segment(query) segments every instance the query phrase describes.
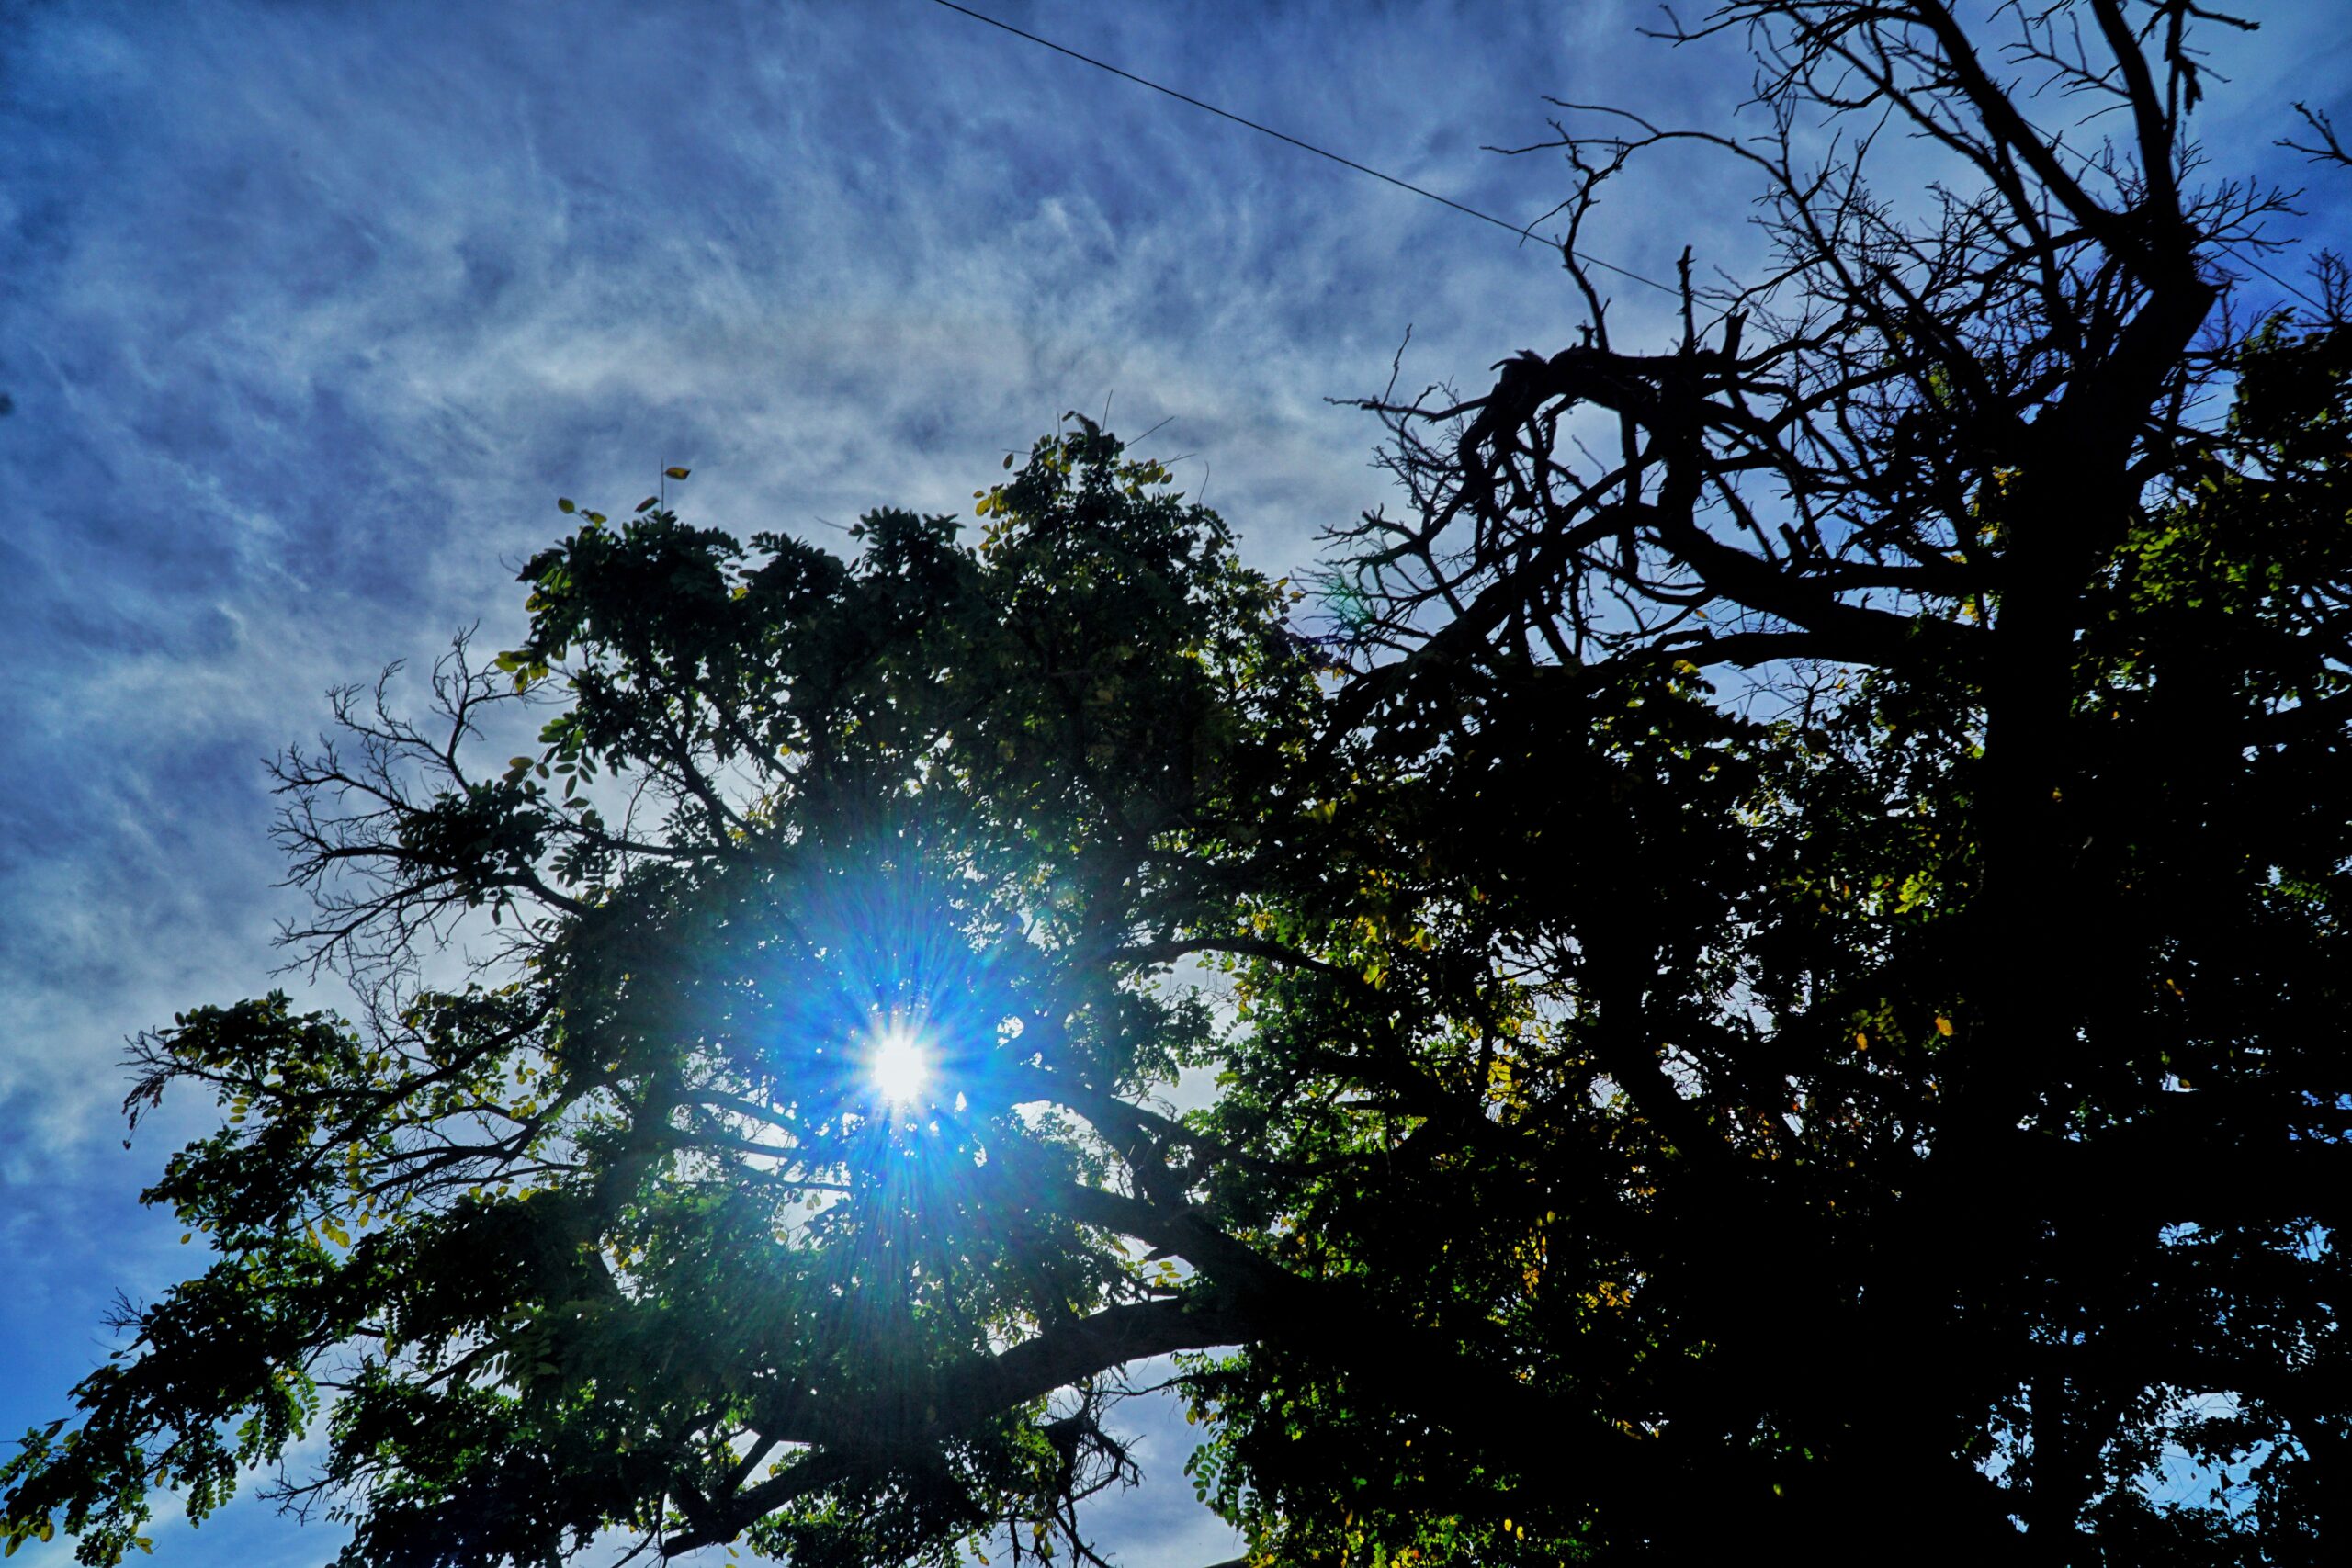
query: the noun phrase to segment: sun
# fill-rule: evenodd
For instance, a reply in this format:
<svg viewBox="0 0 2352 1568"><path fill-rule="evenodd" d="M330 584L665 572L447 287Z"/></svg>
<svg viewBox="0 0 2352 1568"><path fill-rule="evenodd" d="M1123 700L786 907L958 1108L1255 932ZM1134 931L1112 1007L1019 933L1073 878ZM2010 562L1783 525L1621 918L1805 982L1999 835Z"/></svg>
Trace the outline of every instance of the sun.
<svg viewBox="0 0 2352 1568"><path fill-rule="evenodd" d="M881 1100L901 1107L911 1103L920 1096L931 1075L931 1061L921 1041L910 1030L892 1028L877 1034L866 1058L867 1077Z"/></svg>

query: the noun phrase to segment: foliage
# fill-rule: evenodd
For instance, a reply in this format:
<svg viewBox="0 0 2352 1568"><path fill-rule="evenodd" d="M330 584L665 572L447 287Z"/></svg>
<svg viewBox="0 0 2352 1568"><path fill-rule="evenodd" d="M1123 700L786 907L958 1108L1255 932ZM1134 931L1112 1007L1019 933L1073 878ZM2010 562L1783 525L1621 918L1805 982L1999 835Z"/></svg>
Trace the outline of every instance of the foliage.
<svg viewBox="0 0 2352 1568"><path fill-rule="evenodd" d="M976 498L977 544L947 519L872 513L853 562L773 535L743 544L659 508L581 529L527 564L531 637L484 670L460 650L439 670L437 728L345 692L342 747L285 758L288 846L322 913L295 941L362 981L359 1018L300 1013L282 996L187 1015L142 1043L135 1111L179 1084L216 1094L227 1124L175 1157L151 1195L209 1235L219 1260L128 1322L133 1343L0 1473L13 1537L71 1529L87 1562L119 1562L166 1487L206 1512L251 1464L323 1424L329 1458L282 1493L354 1521L350 1564L549 1563L616 1529L672 1551L728 1541L808 1564L956 1561L1008 1529L1015 1556L1089 1556L1078 1503L1134 1472L1110 1416L1126 1369L1168 1355L1204 1438L1192 1474L1265 1562L1677 1562L1782 1541L1823 1559L2305 1562L2352 1519L2341 1254L2352 739L2352 333L2334 309L2237 325L2221 259L2260 239L2269 195L2187 189L2192 6L2105 0L2018 15L1990 58L1944 7L1754 0L1690 34L1746 28L1762 63L1763 139L1700 138L1758 171L1780 260L1761 286L1682 288L1679 342L1625 354L1575 238L1606 183L1668 134L1623 118L1560 134L1577 180L1564 258L1590 316L1585 343L1507 362L1486 394L1374 400L1412 508L1342 533L1330 591L1347 636L1319 646L1289 628L1290 593L1241 566L1223 525L1082 419ZM1923 220L1870 197L1871 131L1824 143L1815 116L1905 122L1951 163ZM1999 84L2013 72L2117 108L2118 139L2084 156ZM435 953L486 916L501 942L457 986L425 984ZM522 711L542 713L538 749L481 772L471 751ZM915 1043L931 1055L922 1088L886 1091L871 1058ZM2210 1500L2166 1488L2185 1457L2222 1479Z"/></svg>
<svg viewBox="0 0 2352 1568"><path fill-rule="evenodd" d="M994 526L976 550L944 519L873 513L854 564L775 536L743 547L663 511L582 530L530 561L532 637L485 671L455 656L437 674L447 731L433 738L349 693L339 705L358 750L286 760L297 863L313 879L356 859L381 879L330 885L315 941L379 981L363 1021L295 1013L284 996L188 1014L141 1043L140 1110L176 1081L211 1089L230 1124L179 1155L149 1196L210 1237L221 1261L137 1318L138 1350L83 1386L89 1420L12 1466L14 1518L61 1515L91 1562L115 1559L146 1517L148 1485L184 1486L198 1517L230 1489L235 1466L277 1454L334 1391L324 1490L359 1525L349 1562L540 1562L614 1525L835 1562L926 1554L1007 1513L1042 1517L1129 1467L1085 1395L1048 1409L1048 1395L1163 1337L1190 1345L1221 1319L1148 1285L1095 1213L1057 1200L1097 1191L1106 1154L1046 1105L1069 1092L1095 1117L1206 1052L1204 1010L1131 983L1211 891L1188 868L1262 818L1315 689L1306 649L1281 628L1282 591L1238 565L1222 525L1082 421L988 496ZM501 911L519 932L495 975L445 991L409 979L419 940L460 908ZM560 686L538 753L478 775L459 749L476 729ZM878 1103L862 1059L886 1035L929 1043L942 1103Z"/></svg>

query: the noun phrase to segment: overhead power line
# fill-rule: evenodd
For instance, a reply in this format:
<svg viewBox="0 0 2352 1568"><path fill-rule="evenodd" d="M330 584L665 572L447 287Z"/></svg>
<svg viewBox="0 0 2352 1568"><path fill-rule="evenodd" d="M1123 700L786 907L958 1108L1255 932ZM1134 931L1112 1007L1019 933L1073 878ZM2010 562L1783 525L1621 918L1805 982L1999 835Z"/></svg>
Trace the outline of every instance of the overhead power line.
<svg viewBox="0 0 2352 1568"><path fill-rule="evenodd" d="M2323 301L2233 247L2217 243L2217 247L2225 254L2251 269L2325 315L2328 308Z"/></svg>
<svg viewBox="0 0 2352 1568"><path fill-rule="evenodd" d="M1002 31L1343 166L1504 230L1523 242L1533 237L1532 226L1522 226L1454 200L1344 156L1019 28L951 0L933 0L936 5ZM1679 293L1672 286L1580 251L1569 251L1577 260L1669 294ZM2229 245L2218 245L2222 252L2315 308L2324 308L2309 294Z"/></svg>
<svg viewBox="0 0 2352 1568"><path fill-rule="evenodd" d="M1176 99L1190 106L1502 229L1522 241L1532 237L1531 227L1516 224L1422 187L1042 37L950 0L933 0L936 5L1104 72ZM1579 252L1572 252L1577 260L1673 295L1676 288L1622 266Z"/></svg>

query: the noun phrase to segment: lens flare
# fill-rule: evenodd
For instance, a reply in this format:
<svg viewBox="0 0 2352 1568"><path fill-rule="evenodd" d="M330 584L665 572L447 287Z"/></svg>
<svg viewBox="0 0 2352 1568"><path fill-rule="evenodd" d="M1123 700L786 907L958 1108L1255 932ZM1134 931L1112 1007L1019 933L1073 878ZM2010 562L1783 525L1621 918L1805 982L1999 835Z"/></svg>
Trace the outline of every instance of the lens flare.
<svg viewBox="0 0 2352 1568"><path fill-rule="evenodd" d="M895 1029L878 1035L870 1050L866 1066L868 1078L880 1098L891 1104L904 1106L912 1103L921 1094L931 1075L931 1062L921 1043L909 1032Z"/></svg>

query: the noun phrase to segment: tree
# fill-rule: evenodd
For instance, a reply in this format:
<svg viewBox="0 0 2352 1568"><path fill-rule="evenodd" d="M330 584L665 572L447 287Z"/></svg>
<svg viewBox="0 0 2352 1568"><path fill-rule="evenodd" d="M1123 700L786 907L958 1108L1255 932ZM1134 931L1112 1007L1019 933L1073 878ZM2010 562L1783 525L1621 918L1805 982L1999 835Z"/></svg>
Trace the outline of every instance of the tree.
<svg viewBox="0 0 2352 1568"><path fill-rule="evenodd" d="M1351 713L1425 715L1430 762L1487 753L1483 789L1529 806L1479 814L1494 874L1533 863L1562 814L1537 807L1558 764L1524 748L1532 693L1674 673L1766 782L1706 816L1728 844L1652 849L1633 900L1567 859L1498 936L1553 935L1588 1051L1652 1142L1640 1167L1653 1245L1631 1265L1679 1321L1642 1342L1695 1351L1708 1396L1645 1392L1661 1438L1802 1452L1770 1506L1813 1492L1824 1537L1889 1540L1926 1511L1964 1552L2026 1548L2046 1562L2159 1554L2308 1559L2323 1520L2352 1520L2334 1207L2346 1099L2334 901L2346 859L2342 795L2342 270L2324 260L2313 319L2237 321L2230 272L2285 199L2239 184L2193 190L2194 24L2245 25L2186 4L2091 3L2005 15L2006 39L1984 46L1942 5L1732 4L1678 41L1743 28L1756 50L1762 137L1693 136L1574 105L1556 141L1579 175L1564 258L1591 318L1586 343L1510 362L1483 398L1379 400L1416 513L1353 531L1358 637L1393 657L1351 695ZM1757 170L1776 263L1756 286L1681 287L1682 333L1665 355L1624 354L1573 237L1609 180L1648 148L1694 139ZM2247 1487L2212 1510L2152 1504L2145 1475L2166 1443L2252 1467ZM1938 159L1924 213L1882 200L1864 175L1887 130ZM2011 74L2116 128L2088 146L2039 122Z"/></svg>
<svg viewBox="0 0 2352 1568"><path fill-rule="evenodd" d="M528 565L530 638L484 670L461 649L437 672L438 726L412 725L383 692L341 695L342 741L282 760L288 847L322 914L295 942L362 981L356 1019L300 1013L282 996L189 1014L141 1042L134 1113L180 1084L217 1095L228 1122L174 1158L151 1195L211 1235L213 1268L124 1320L132 1341L0 1475L11 1538L68 1528L89 1562L119 1562L164 1487L201 1513L314 1422L330 1457L283 1494L353 1519L352 1564L554 1562L615 1527L671 1551L732 1540L806 1564L953 1560L1001 1527L1018 1555L1089 1557L1078 1502L1134 1472L1107 1414L1126 1368L1165 1355L1206 1435L1194 1479L1272 1562L1691 1561L1731 1543L1789 1542L1822 1557L2309 1562L2352 1511L2338 1221L2346 1107L2345 891L2352 345L2330 271L2316 317L2238 320L2227 273L2280 198L2189 182L2197 6L2104 0L2001 17L1986 46L1940 5L1746 0L1690 34L1747 29L1769 136L1697 138L1757 169L1778 260L1758 286L1681 286L1679 337L1657 354L1622 352L1576 236L1607 182L1671 133L1623 117L1560 133L1577 179L1562 256L1590 317L1585 343L1510 361L1480 398L1374 399L1413 508L1343 532L1329 592L1345 635L1310 641L1213 517L1083 420L977 499L977 546L946 519L872 513L851 564L794 541L597 515ZM1946 161L1924 217L1875 199L1862 174L1888 124ZM426 983L451 936L485 915L496 942L462 983ZM538 748L485 773L470 749L539 704ZM2162 1495L2172 1449L2228 1478L2210 1506ZM2032 106L2089 99L2116 136L2080 147ZM1215 1096L1182 1114L1158 1096L1188 1073Z"/></svg>

